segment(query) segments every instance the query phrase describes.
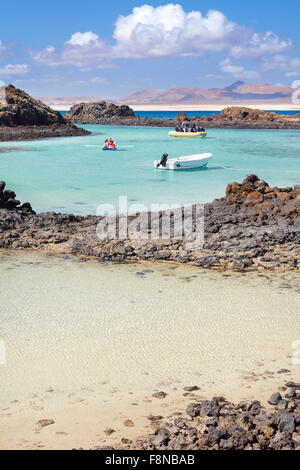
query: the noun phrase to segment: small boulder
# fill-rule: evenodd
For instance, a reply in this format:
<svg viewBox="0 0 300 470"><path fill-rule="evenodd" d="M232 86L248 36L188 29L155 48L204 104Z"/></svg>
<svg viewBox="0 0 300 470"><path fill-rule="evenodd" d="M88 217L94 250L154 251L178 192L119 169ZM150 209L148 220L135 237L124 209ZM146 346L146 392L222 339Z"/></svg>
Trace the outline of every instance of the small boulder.
<svg viewBox="0 0 300 470"><path fill-rule="evenodd" d="M272 395L268 401L269 404L273 406L275 406L279 404L282 400L282 397L280 393L278 392Z"/></svg>

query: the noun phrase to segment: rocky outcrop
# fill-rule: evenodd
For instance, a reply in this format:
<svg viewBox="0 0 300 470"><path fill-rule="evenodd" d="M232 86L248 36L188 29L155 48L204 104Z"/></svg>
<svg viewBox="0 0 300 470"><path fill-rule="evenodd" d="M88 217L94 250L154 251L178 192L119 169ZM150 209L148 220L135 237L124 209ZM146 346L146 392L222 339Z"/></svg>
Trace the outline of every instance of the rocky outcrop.
<svg viewBox="0 0 300 470"><path fill-rule="evenodd" d="M286 115L270 112L266 112L261 110L244 107L230 107L223 109L219 115L215 114L211 116L207 116L200 118L201 121L207 128L212 127L232 128L239 129L282 129L286 128L293 129L300 129L300 114L290 115Z"/></svg>
<svg viewBox="0 0 300 470"><path fill-rule="evenodd" d="M234 404L221 397L216 397L211 400L205 400L195 397L184 413L179 413L174 417L165 422L160 416L154 424L155 428L153 433L126 446L127 450L183 451L210 450L225 451L242 450L259 451L300 450L300 384L288 383L281 389L286 391L284 398L278 393L273 409L266 408L258 401L246 401ZM119 449L125 447L120 444Z"/></svg>
<svg viewBox="0 0 300 470"><path fill-rule="evenodd" d="M221 120L238 122L241 121L274 121L285 118L286 116L275 113L270 112L266 112L261 110L244 107L229 107L224 109L223 109L221 113L217 118ZM216 119L216 117L213 118Z"/></svg>
<svg viewBox="0 0 300 470"><path fill-rule="evenodd" d="M5 95L6 103L0 105L0 125L9 127L20 126L40 126L63 125L66 123L63 117L59 112L55 111L41 102L34 99L22 90L18 89L11 85L5 87Z"/></svg>
<svg viewBox="0 0 300 470"><path fill-rule="evenodd" d="M156 261L173 261L183 263L191 263L202 268L244 270L298 270L300 265L300 187L288 188L272 188L265 182L254 175L250 175L241 183L233 183L228 186L225 197L203 206L173 210L168 212L153 214L137 214L121 220L135 233L130 237L116 231L113 237L107 237L106 232L107 227L121 227L120 220L113 218L104 218L92 216L83 217L66 214L47 213L26 215L19 211L0 210L0 248L30 248L48 250L87 257L91 256L103 261L115 261L119 262L143 260ZM168 233L164 236L164 226L162 222L167 223ZM195 220L195 211L198 211L199 218ZM203 240L201 222L203 224L204 236Z"/></svg>
<svg viewBox="0 0 300 470"><path fill-rule="evenodd" d="M300 115L284 115L243 107L230 107L223 110L220 115L215 114L203 117L197 116L190 118L184 113L179 113L176 119L162 119L142 118L134 114L133 110L127 106L118 106L102 102L94 104L83 103L72 107L70 112L65 116L71 123L92 124L103 124L129 126L160 127L174 127L183 121L188 121L206 128L247 129L300 129Z"/></svg>
<svg viewBox="0 0 300 470"><path fill-rule="evenodd" d="M40 101L34 99L22 90L18 89L11 85L2 88L2 97L0 105L0 141L11 140L18 140L38 138L80 135L88 135L88 131L76 127L67 122L59 112L55 111Z"/></svg>
<svg viewBox="0 0 300 470"><path fill-rule="evenodd" d="M6 186L5 182L1 181L0 182L0 209L5 209L11 211L19 211L21 212L35 214L30 204L29 203L25 203L21 205L20 201L16 200L16 193L10 190L5 190L5 186Z"/></svg>
<svg viewBox="0 0 300 470"><path fill-rule="evenodd" d="M125 105L120 106L103 101L96 103L82 103L74 105L69 112L65 115L65 119L73 123L90 124L99 124L112 123L110 122L116 123L125 119L134 120L138 119L135 115L133 110L129 106Z"/></svg>

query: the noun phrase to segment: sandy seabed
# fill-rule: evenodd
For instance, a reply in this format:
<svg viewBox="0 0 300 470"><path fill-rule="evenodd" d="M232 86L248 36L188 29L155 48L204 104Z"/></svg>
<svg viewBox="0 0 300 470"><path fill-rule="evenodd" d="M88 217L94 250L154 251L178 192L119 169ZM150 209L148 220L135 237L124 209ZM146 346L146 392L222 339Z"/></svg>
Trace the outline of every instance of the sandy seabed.
<svg viewBox="0 0 300 470"><path fill-rule="evenodd" d="M185 266L143 263L131 265L98 264L95 260L85 263L60 258L29 254L15 254L0 252L1 337L7 349L7 364L0 366L1 393L0 449L65 449L113 444L117 449L122 438L133 439L152 430L148 415L160 415L166 418L173 413L184 410L193 398L193 394L185 394L184 387L197 385L200 389L195 395L209 399L216 395L226 396L230 400L259 399L266 403L268 397L288 380L300 380L299 365L293 365L293 342L299 339L300 305L299 274L282 274L274 275L212 272ZM153 393L163 391L168 395L163 399L154 398ZM43 428L37 423L42 419L54 422ZM109 428L115 431L109 436L104 432ZM282 375L277 373L282 369L291 371Z"/></svg>

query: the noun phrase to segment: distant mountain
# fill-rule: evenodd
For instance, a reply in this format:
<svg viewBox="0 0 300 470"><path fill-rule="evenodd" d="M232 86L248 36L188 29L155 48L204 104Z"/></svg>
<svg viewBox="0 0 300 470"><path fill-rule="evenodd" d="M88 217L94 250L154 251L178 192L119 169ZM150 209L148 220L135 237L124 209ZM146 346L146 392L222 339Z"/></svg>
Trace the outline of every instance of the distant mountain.
<svg viewBox="0 0 300 470"><path fill-rule="evenodd" d="M237 81L235 82L231 85L225 88L229 92L235 91L235 90L241 86L245 85L245 82L241 81Z"/></svg>
<svg viewBox="0 0 300 470"><path fill-rule="evenodd" d="M232 104L245 102L249 104L263 102L288 103L294 90L286 86L276 86L265 84L247 84L241 81L238 81L225 88L214 88L210 89L196 88L172 88L163 92L158 92L154 90L144 90L133 94L124 99L118 101L130 105L138 105L176 104L220 104L224 103L228 104Z"/></svg>

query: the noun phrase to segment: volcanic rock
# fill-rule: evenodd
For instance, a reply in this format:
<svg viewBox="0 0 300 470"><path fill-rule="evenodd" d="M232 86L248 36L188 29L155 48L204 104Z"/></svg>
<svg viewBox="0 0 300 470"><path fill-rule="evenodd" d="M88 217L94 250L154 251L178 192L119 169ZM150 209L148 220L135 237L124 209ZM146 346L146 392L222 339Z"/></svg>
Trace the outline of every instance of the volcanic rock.
<svg viewBox="0 0 300 470"><path fill-rule="evenodd" d="M40 101L34 99L22 90L15 88L12 84L2 88L2 93L3 97L0 103L0 141L11 140L17 140L50 137L81 135L87 135L91 133L87 131L69 124L60 113L52 109Z"/></svg>
<svg viewBox="0 0 300 470"><path fill-rule="evenodd" d="M103 101L96 103L82 103L74 105L69 112L65 115L65 119L74 123L87 123L85 124L94 123L117 122L120 120L128 119L137 119L133 110L129 106L125 105L120 106Z"/></svg>

